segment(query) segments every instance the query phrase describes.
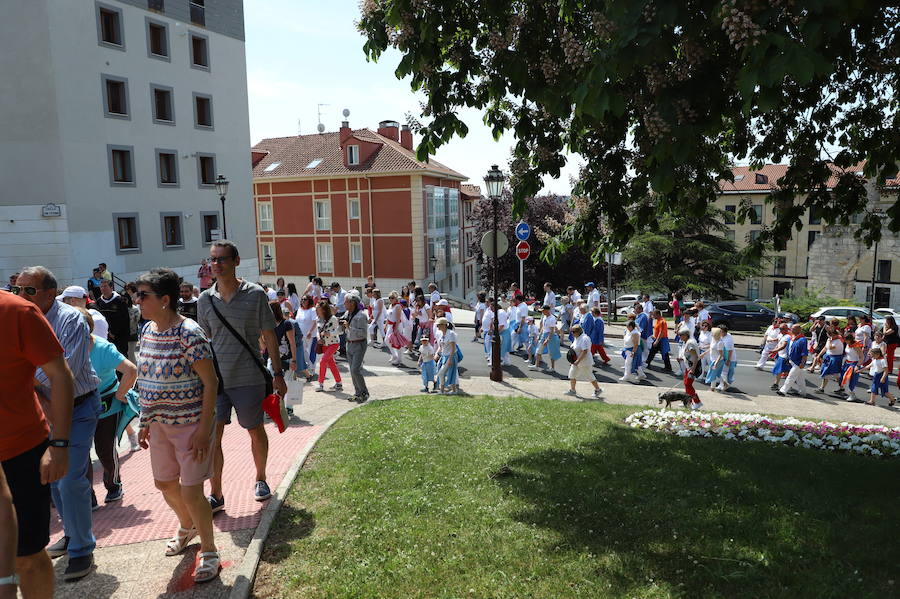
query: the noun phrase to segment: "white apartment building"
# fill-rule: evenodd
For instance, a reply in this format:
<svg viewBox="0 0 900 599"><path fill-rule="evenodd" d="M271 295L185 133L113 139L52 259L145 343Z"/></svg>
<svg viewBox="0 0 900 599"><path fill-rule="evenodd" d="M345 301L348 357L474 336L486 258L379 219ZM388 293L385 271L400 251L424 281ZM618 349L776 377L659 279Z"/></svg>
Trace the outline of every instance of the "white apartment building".
<svg viewBox="0 0 900 599"><path fill-rule="evenodd" d="M0 185L0 275L4 279L25 265L42 264L54 271L62 284L83 284L101 261L125 282L155 266L172 267L195 283L197 267L213 239L222 234L222 207L213 182L220 173L230 181L226 201L226 233L243 251L240 275L256 280L259 270L255 244L242 0L18 0L5 4L0 27Z"/></svg>

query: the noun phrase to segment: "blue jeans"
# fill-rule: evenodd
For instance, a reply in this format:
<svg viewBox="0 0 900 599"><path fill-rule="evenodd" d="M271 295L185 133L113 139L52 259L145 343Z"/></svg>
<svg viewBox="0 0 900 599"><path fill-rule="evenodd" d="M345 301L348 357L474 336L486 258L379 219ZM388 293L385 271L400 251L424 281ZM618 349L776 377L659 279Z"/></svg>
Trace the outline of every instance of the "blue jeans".
<svg viewBox="0 0 900 599"><path fill-rule="evenodd" d="M51 484L51 494L59 515L63 522L64 534L69 538L68 553L70 558L91 555L95 548L96 542L92 529L91 494L92 486L86 475L95 431L101 408L99 392L95 391L73 410L70 435L68 471L63 478Z"/></svg>

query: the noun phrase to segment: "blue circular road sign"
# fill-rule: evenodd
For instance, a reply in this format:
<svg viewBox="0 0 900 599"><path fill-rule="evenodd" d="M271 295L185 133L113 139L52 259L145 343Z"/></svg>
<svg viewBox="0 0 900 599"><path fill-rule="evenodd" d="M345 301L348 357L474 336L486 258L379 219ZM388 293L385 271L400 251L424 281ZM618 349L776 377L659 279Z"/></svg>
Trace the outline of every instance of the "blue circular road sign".
<svg viewBox="0 0 900 599"><path fill-rule="evenodd" d="M526 222L521 222L516 226L515 233L517 238L521 241L525 241L529 239L530 235L530 227Z"/></svg>

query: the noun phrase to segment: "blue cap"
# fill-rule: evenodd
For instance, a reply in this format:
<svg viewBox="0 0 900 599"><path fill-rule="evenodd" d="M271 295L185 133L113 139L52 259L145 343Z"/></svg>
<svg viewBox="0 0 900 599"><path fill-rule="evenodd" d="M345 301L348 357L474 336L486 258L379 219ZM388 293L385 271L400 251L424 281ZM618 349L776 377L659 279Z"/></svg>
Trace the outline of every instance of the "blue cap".
<svg viewBox="0 0 900 599"><path fill-rule="evenodd" d="M589 287L595 287L595 286L594 282L588 282L584 284L586 285L584 286Z"/></svg>

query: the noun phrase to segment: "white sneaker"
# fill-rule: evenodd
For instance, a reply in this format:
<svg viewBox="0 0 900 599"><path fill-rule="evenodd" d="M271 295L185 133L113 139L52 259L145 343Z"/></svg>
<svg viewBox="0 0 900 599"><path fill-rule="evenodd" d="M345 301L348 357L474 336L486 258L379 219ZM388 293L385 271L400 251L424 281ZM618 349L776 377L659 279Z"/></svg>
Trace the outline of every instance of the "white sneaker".
<svg viewBox="0 0 900 599"><path fill-rule="evenodd" d="M315 391L318 392L324 392L325 390L324 386L323 384L319 384L316 388Z"/></svg>
<svg viewBox="0 0 900 599"><path fill-rule="evenodd" d="M715 389L720 392L725 392L727 391L729 387L728 387L723 384L721 384Z"/></svg>
<svg viewBox="0 0 900 599"><path fill-rule="evenodd" d="M530 370L539 370L539 367L535 365L532 364L528 366L529 371Z"/></svg>
<svg viewBox="0 0 900 599"><path fill-rule="evenodd" d="M702 402L700 403L692 403L691 406L691 410L700 410L703 408L703 404Z"/></svg>

